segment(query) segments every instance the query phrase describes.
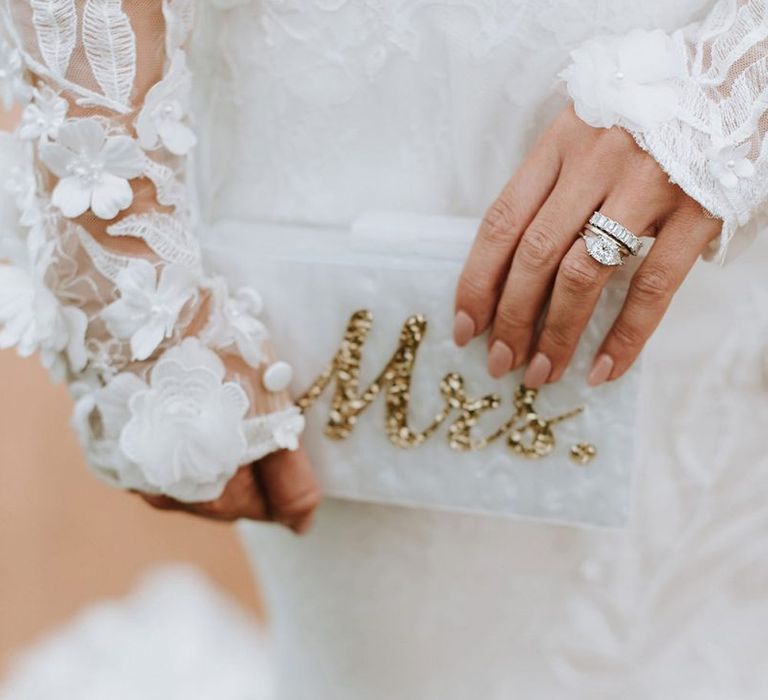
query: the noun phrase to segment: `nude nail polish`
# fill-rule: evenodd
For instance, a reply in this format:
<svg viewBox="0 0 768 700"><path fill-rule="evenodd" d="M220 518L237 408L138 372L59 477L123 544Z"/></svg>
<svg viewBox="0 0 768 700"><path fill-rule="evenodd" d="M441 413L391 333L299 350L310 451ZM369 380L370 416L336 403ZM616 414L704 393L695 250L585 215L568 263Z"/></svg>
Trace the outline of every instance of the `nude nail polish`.
<svg viewBox="0 0 768 700"><path fill-rule="evenodd" d="M538 352L532 359L525 372L523 380L524 385L529 388L538 388L546 382L552 370L552 364L549 358L545 354Z"/></svg>
<svg viewBox="0 0 768 700"><path fill-rule="evenodd" d="M474 320L465 311L461 310L456 313L453 326L453 334L454 342L460 347L467 345L474 336L476 329Z"/></svg>
<svg viewBox="0 0 768 700"><path fill-rule="evenodd" d="M595 387L607 381L614 367L614 361L608 354L601 354L595 361L591 369L587 378L587 382L590 386Z"/></svg>
<svg viewBox="0 0 768 700"><path fill-rule="evenodd" d="M488 359L488 370L490 375L494 378L501 378L511 370L514 360L514 354L507 344L500 340L496 340L491 347Z"/></svg>

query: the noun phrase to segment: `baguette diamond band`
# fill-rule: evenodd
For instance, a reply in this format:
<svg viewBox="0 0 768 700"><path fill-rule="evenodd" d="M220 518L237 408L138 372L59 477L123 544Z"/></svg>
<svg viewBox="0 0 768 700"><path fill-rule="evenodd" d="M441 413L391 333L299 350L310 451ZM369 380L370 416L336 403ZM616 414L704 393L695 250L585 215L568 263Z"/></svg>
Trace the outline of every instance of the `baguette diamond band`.
<svg viewBox="0 0 768 700"><path fill-rule="evenodd" d="M639 238L625 227L616 221L596 211L589 219L590 224L611 237L627 248L630 254L637 255L641 250L643 243Z"/></svg>

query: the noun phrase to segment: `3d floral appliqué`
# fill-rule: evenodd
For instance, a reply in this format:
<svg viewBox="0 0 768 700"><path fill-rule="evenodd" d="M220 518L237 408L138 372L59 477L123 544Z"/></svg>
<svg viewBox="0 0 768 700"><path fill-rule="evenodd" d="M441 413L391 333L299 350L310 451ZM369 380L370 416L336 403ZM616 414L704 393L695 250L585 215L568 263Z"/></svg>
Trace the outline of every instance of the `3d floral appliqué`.
<svg viewBox="0 0 768 700"><path fill-rule="evenodd" d="M108 329L116 337L130 340L133 360L144 360L151 356L163 340L172 335L181 310L197 293L197 276L193 271L181 265L170 264L157 271L154 265L142 258L133 261L120 272L116 280L120 298L105 308L102 313Z"/></svg>
<svg viewBox="0 0 768 700"><path fill-rule="evenodd" d="M29 269L15 265L0 265L0 348L16 347L20 356L28 356L40 350L44 365L53 371L56 378L61 378L65 368L58 364L59 354L64 352L72 372L82 371L88 361L85 345L85 335L88 323L85 313L77 307L62 305L43 280L51 252L49 245L47 250L40 252L39 258Z"/></svg>
<svg viewBox="0 0 768 700"><path fill-rule="evenodd" d="M27 140L35 140L40 139L45 140L57 138L60 127L64 124L68 109L68 103L49 87L45 86L34 90L32 102L26 106L22 114L21 122L18 133L21 138Z"/></svg>
<svg viewBox="0 0 768 700"><path fill-rule="evenodd" d="M591 126L607 128L619 124L633 130L642 131L674 118L677 112L680 92L678 80L684 76L684 60L671 37L660 30L650 31L635 30L624 36L608 36L591 39L571 53L572 62L559 76L565 80L577 114L584 121Z"/></svg>
<svg viewBox="0 0 768 700"><path fill-rule="evenodd" d="M61 179L53 190L51 201L67 217L76 217L91 209L97 217L109 220L132 204L133 192L128 180L140 176L144 169L145 157L135 140L125 135L108 136L102 125L94 118L69 120L60 127L56 141L42 145L40 149L41 158L51 171Z"/></svg>
<svg viewBox="0 0 768 700"><path fill-rule="evenodd" d="M268 338L268 332L263 323L256 317L262 309L262 301L257 292L250 287L241 287L234 295L229 295L225 280L216 277L211 283L214 310L205 329L200 334L207 344L220 349L232 348L237 350L251 367L259 367L264 360L263 345Z"/></svg>
<svg viewBox="0 0 768 700"><path fill-rule="evenodd" d="M70 391L75 401L71 422L86 452L88 465L102 478L114 487L135 489L150 492L155 490L144 478L139 467L130 461L119 446L120 434L130 418L128 404L132 395L146 388L146 384L137 376L127 371L114 377L103 387L95 373L88 373L70 385Z"/></svg>
<svg viewBox="0 0 768 700"><path fill-rule="evenodd" d="M751 142L746 142L739 145L728 144L711 147L707 152L707 161L710 172L722 187L728 189L733 189L738 186L740 180L753 178L755 171L755 166L747 157L751 149Z"/></svg>
<svg viewBox="0 0 768 700"><path fill-rule="evenodd" d="M296 447L304 419L277 390L288 382L272 366L270 412L249 414L250 402L266 389L260 372L245 371L244 365L263 366L267 330L258 318L262 303L254 291L244 287L231 296L225 279L206 275L187 185L188 162L183 158L197 142L190 125L191 81L184 50L193 27L193 0L161 2L166 34L158 48L167 58L163 77L152 85L135 80L142 70L133 22L143 12L130 10L128 2L34 2L22 14L24 27L16 26L16 10L3 14L3 28L18 46L0 41L0 107L21 106L21 122L13 136L0 134L0 313L0 348L15 345L22 356L38 352L55 377L67 379L75 401L73 423L93 469L113 485L197 502L217 498L240 465L260 458L279 447ZM135 178L146 178L146 197L134 200ZM75 107L89 110L89 116L73 115ZM93 216L110 222L94 226Z"/></svg>
<svg viewBox="0 0 768 700"><path fill-rule="evenodd" d="M284 419L275 427L274 434L274 439L279 448L295 450L299 447L299 438L305 427L305 418L295 407L287 410Z"/></svg>
<svg viewBox="0 0 768 700"><path fill-rule="evenodd" d="M224 381L225 369L221 359L197 339L191 337L166 352L152 369L150 382L129 399L130 420L121 434L120 445L126 456L140 468L144 477L155 488L182 501L203 501L217 498L240 464L246 449L243 420L249 406L248 398L239 384Z"/></svg>
<svg viewBox="0 0 768 700"><path fill-rule="evenodd" d="M136 131L139 142L144 149L150 150L156 148L159 142L169 151L176 155L186 155L196 143L195 134L185 122L188 113L191 87L191 79L186 66L185 53L181 50L176 50L168 72L165 77L148 91L144 105L136 121Z"/></svg>

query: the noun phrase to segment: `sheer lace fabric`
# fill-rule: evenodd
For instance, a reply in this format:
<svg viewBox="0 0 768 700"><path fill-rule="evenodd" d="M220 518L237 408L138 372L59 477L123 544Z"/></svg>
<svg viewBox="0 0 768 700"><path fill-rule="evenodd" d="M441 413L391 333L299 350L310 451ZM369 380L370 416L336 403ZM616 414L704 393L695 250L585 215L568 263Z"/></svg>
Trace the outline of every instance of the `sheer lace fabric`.
<svg viewBox="0 0 768 700"><path fill-rule="evenodd" d="M618 123L632 132L639 144L657 160L674 181L708 211L724 221L722 236L711 252L721 261L736 230L749 224L756 214L764 214L768 190L768 10L764 0L719 0L704 20L667 35L658 30L651 32L636 31L622 37L593 38L573 53L574 63L563 72L578 112L590 125L608 127Z"/></svg>
<svg viewBox="0 0 768 700"><path fill-rule="evenodd" d="M264 387L261 374L272 361L258 293L249 287L230 292L224 279L207 274L195 233L195 212L187 181L188 156L197 144L189 114L190 76L186 63L186 43L192 27L192 0L123 3L118 0L9 0L3 9L5 37L2 44L4 100L26 103L15 139L4 143L12 164L6 198L17 213L17 223L1 231L0 268L0 346L16 345L23 355L38 351L57 378L66 378L76 399L73 422L86 447L91 466L116 485L172 495L187 501L215 498L238 466L281 447L294 447L303 422L280 386Z"/></svg>

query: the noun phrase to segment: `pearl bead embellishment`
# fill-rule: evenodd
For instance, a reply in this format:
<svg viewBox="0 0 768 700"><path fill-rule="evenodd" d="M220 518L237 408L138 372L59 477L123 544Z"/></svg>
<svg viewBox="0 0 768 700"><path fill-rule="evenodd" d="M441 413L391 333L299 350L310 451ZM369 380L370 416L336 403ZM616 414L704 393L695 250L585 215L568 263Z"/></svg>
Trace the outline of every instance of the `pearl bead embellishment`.
<svg viewBox="0 0 768 700"><path fill-rule="evenodd" d="M290 385L293 375L293 369L287 362L279 361L270 365L265 371L263 377L263 383L266 389L271 392L278 392L284 390Z"/></svg>

